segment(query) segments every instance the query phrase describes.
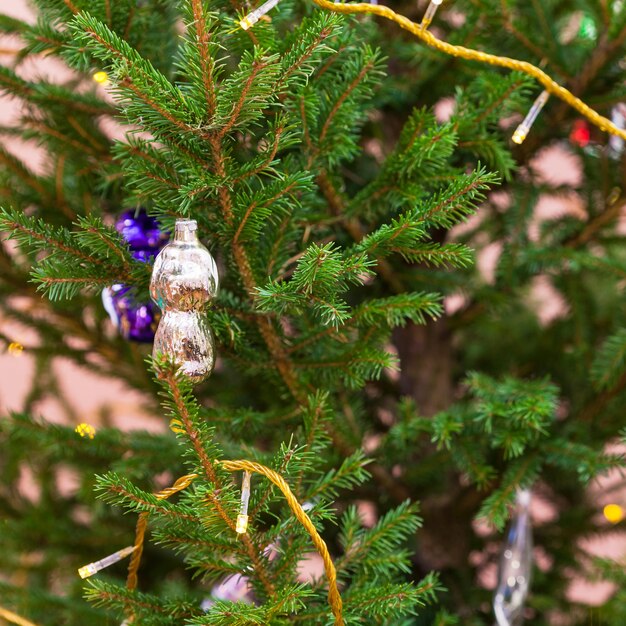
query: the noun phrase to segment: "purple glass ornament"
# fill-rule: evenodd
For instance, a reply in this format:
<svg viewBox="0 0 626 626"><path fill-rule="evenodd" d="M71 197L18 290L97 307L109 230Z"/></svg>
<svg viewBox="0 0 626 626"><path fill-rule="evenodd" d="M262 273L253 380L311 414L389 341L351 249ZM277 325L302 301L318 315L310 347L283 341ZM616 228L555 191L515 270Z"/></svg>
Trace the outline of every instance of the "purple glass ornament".
<svg viewBox="0 0 626 626"><path fill-rule="evenodd" d="M159 310L151 301L143 302L137 302L130 293L130 287L123 284L115 284L110 287L105 288L102 293L103 305L114 325L125 339L138 342L149 343L153 341L160 314ZM115 225L116 229L128 244L132 255L138 261L147 262L152 260L169 239L168 233L162 231L156 219L147 215L145 209L141 208L135 210L128 210L121 214Z"/></svg>
<svg viewBox="0 0 626 626"><path fill-rule="evenodd" d="M102 293L103 304L113 323L125 339L145 343L152 343L160 315L153 302L137 303L129 292L131 287L123 284L115 284L110 287L104 289Z"/></svg>
<svg viewBox="0 0 626 626"><path fill-rule="evenodd" d="M155 218L147 215L145 209L141 209L125 211L118 219L115 225L117 230L128 244L133 253L139 253L132 255L137 259L143 261L148 260L149 256L155 256L158 251L167 243L169 236L161 230L159 224Z"/></svg>

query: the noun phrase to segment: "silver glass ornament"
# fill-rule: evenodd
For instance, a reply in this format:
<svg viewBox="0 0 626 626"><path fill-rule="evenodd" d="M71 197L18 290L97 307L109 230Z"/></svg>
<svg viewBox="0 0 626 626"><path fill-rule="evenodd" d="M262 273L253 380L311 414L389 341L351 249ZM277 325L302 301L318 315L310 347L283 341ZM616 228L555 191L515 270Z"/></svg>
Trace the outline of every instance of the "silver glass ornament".
<svg viewBox="0 0 626 626"><path fill-rule="evenodd" d="M512 520L507 533L501 556L498 575L498 583L493 602L494 611L498 626L520 626L523 621L523 612L525 603L529 590L532 567L532 530L529 510L531 498L530 490L519 490L516 497L516 505Z"/></svg>
<svg viewBox="0 0 626 626"><path fill-rule="evenodd" d="M154 340L153 355L162 354L171 358L193 382L200 382L209 376L214 366L215 358L214 338L205 318L204 312L209 303L217 294L219 278L215 261L207 249L200 242L197 235L197 221L188 219L177 219L173 239L161 250L155 259L150 286L151 297L163 313Z"/></svg>

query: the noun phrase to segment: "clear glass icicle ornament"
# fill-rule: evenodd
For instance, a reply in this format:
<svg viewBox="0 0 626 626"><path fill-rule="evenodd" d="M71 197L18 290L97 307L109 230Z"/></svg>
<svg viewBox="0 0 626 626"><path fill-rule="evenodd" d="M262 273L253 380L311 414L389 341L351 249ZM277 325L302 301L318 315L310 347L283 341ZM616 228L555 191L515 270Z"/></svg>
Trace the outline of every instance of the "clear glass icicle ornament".
<svg viewBox="0 0 626 626"><path fill-rule="evenodd" d="M162 249L155 259L150 286L151 297L163 312L154 340L153 355L162 354L167 356L179 365L183 373L194 382L199 382L207 378L212 371L215 360L215 349L213 336L204 316L204 310L217 293L219 280L215 261L207 249L200 243L197 233L197 221L188 219L177 219L173 239Z"/></svg>
<svg viewBox="0 0 626 626"><path fill-rule="evenodd" d="M497 626L520 626L523 622L523 612L526 599L528 595L532 568L532 530L529 510L532 493L528 490L518 490L516 498L516 505L512 520L507 533L501 556L498 575L498 584L495 594L493 604Z"/></svg>

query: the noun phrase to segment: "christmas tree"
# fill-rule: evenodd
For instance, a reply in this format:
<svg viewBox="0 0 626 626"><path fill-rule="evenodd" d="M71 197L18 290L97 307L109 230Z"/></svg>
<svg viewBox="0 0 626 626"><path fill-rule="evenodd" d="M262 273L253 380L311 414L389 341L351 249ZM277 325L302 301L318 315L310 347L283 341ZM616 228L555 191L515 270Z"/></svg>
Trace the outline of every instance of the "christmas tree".
<svg viewBox="0 0 626 626"><path fill-rule="evenodd" d="M7 148L0 148L1 316L36 334L31 345L0 330L3 349L33 354L37 372L23 410L0 417L1 518L0 617L21 624L283 624L492 625L492 590L482 579L496 557L520 490L551 504L552 516L534 526L535 553L544 557L534 570L531 591L510 623L623 625L625 617L624 574L616 560L592 559L580 541L612 530L586 486L624 463L619 451L626 391L626 335L623 177L626 153L618 128L625 91L626 8L621 0L463 0L438 4L395 2L403 30L382 6L284 0L261 16L257 4L231 0L34 0L38 17L33 23L0 14L0 30L17 48L0 69L0 88L23 106L18 124L0 129L6 140L18 138L46 150L41 172ZM217 361L211 377L195 385L175 360L132 340L149 338L158 315L148 296L154 255L164 241L134 248L119 219L173 234L176 219L196 220L197 232L218 262L220 292L201 316L214 333ZM68 414L66 425L52 424L37 408L42 397L61 393L51 364L59 357L134 389L169 428L164 434L93 427ZM618 584L599 612L567 595L572 579L596 577ZM22 68L42 57L52 57L72 71L62 80L26 77ZM82 581L76 570L127 547L129 559ZM533 126L510 138L544 87L551 96ZM247 530L236 530L246 469L252 472ZM565 170L552 179L541 164L555 150L567 156ZM34 476L39 497L27 499L18 486L25 467ZM69 468L77 478L76 489L61 489L58 475ZM319 553L324 567L313 577L305 564ZM548 316L538 297L544 292L559 306ZM141 305L146 329L133 316ZM113 321L101 303L103 289ZM546 216L547 200L559 205Z"/></svg>

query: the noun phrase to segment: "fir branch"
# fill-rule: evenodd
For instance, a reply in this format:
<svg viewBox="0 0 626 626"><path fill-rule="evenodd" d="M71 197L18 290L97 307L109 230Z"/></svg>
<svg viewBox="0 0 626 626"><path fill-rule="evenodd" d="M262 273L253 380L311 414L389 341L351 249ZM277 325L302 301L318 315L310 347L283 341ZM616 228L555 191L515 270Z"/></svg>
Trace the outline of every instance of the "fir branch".
<svg viewBox="0 0 626 626"><path fill-rule="evenodd" d="M336 563L337 572L340 576L359 570L365 572L369 569L370 559L376 559L384 554L393 553L403 541L421 526L421 520L417 515L418 505L407 500L381 517L372 529L351 534L342 534L342 544L346 552ZM384 560L382 564L384 570Z"/></svg>
<svg viewBox="0 0 626 626"><path fill-rule="evenodd" d="M69 90L63 86L41 80L35 83L24 80L8 68L0 66L0 88L17 95L27 101L40 106L47 106L51 103L57 104L80 113L93 116L110 115L114 114L115 109L90 94L84 94Z"/></svg>
<svg viewBox="0 0 626 626"><path fill-rule="evenodd" d="M502 107L509 103L512 95L523 86L527 86L529 83L528 78L520 74L511 74L505 90L498 94L496 98L491 101L487 106L483 107L478 116L474 119L475 123L480 123L485 120L491 118L489 117L497 111L500 118Z"/></svg>
<svg viewBox="0 0 626 626"><path fill-rule="evenodd" d="M334 187L331 179L326 171L322 170L316 179L321 190L328 201L333 213L338 216L343 215L348 212L348 208ZM389 285L398 293L405 291L401 281L392 267L384 258L380 259L377 258L377 268L378 272ZM351 235L355 242L361 242L365 235L365 230L358 220L354 218L347 218L343 222L347 232Z"/></svg>
<svg viewBox="0 0 626 626"><path fill-rule="evenodd" d="M250 169L246 167L241 175L234 179L232 184L235 185L247 179L258 175L264 172L274 163L281 140L281 138L287 127L283 124L278 124L274 130L272 142L270 148L264 152L264 160L259 164Z"/></svg>
<svg viewBox="0 0 626 626"><path fill-rule="evenodd" d="M298 87L302 80L306 81L317 68L315 62L321 60L324 54L333 52L332 47L321 45L324 41L337 33L343 20L340 16L321 12L305 18L302 23L298 33L293 39L281 60L283 68L281 76L277 86L277 91L282 92L288 87L294 84Z"/></svg>
<svg viewBox="0 0 626 626"><path fill-rule="evenodd" d="M623 467L625 459L624 454L612 454L599 450L587 445L559 438L551 441L545 448L547 462L567 470L575 468L581 482L586 485L592 480L606 474L611 470Z"/></svg>
<svg viewBox="0 0 626 626"><path fill-rule="evenodd" d="M295 379L287 354L270 321L263 316L258 316L257 321L260 331L278 369L289 390L300 403L304 402L304 394L300 391ZM234 242L233 247L233 256L242 278L245 288L250 296L256 292L257 288L246 252L240 243ZM215 173L223 180L226 176L226 171L220 138L215 137L211 140L211 144L215 165ZM224 185L219 185L218 192L222 211L224 218L228 224L232 224L233 217L232 210L232 199L229 189Z"/></svg>
<svg viewBox="0 0 626 626"><path fill-rule="evenodd" d="M444 191L432 197L426 205L417 211L417 216L420 221L427 224L449 228L463 217L473 212L477 203L484 198L484 193L490 186L498 181L498 175L487 173L484 168L480 167L471 174L460 177Z"/></svg>
<svg viewBox="0 0 626 626"><path fill-rule="evenodd" d="M46 251L50 254L59 251L94 265L100 265L104 262L100 259L84 252L73 244L70 232L65 229L53 229L41 219L26 216L23 212L1 209L0 214L0 228L11 233L9 238L14 238L23 244L31 246L36 250Z"/></svg>
<svg viewBox="0 0 626 626"><path fill-rule="evenodd" d="M245 549L236 545L232 546L232 542L220 541L216 538L208 539L185 535L177 535L170 532L164 532L157 529L154 533L157 538L157 543L161 543L177 551L189 551L190 549L196 552L202 550L208 550L212 552L219 552L224 553L229 551L244 557L246 553Z"/></svg>
<svg viewBox="0 0 626 626"><path fill-rule="evenodd" d="M96 487L100 492L100 497L113 504L122 504L137 512L148 512L158 516L170 517L191 522L199 525L201 521L198 516L180 511L176 506L171 503L158 498L152 494L140 490L127 480L112 473L98 477Z"/></svg>
<svg viewBox="0 0 626 626"><path fill-rule="evenodd" d="M212 53L210 44L212 37L208 17L205 11L204 3L200 0L190 0L193 18L193 32L195 35L196 48L199 54L201 76L206 104L206 110L207 116L210 120L215 112L217 104L215 66L215 62Z"/></svg>
<svg viewBox="0 0 626 626"><path fill-rule="evenodd" d="M346 489L350 489L365 482L370 475L366 468L372 461L366 458L361 450L357 450L351 455L343 459L339 468L330 470L316 481L307 492L307 499L312 500L321 495L328 497L337 497L339 490ZM312 446L309 442L308 447Z"/></svg>
<svg viewBox="0 0 626 626"><path fill-rule="evenodd" d="M388 617L405 615L409 613L415 615L418 607L434 602L436 593L443 590L436 575L431 573L416 585L411 583L397 584L383 584L361 590L348 596L350 611L358 614L362 614L379 619Z"/></svg>
<svg viewBox="0 0 626 626"><path fill-rule="evenodd" d="M293 365L283 344L272 324L265 316L258 316L256 320L260 332L276 367L289 391L300 406L306 405L306 393L294 374ZM258 288L253 275L245 248L239 243L234 243L232 247L234 260L237 266L245 288L250 297L257 292ZM407 490L388 474L386 468L374 463L369 468L375 479L395 497L401 501L405 496ZM223 180L226 180L226 170L222 144L218 137L213 137L210 141L213 157L215 174ZM218 195L223 216L227 224L232 224L233 217L232 210L232 197L229 189L224 183L218 187ZM347 457L353 452L344 442L340 441L338 434L333 429L329 429L335 443Z"/></svg>
<svg viewBox="0 0 626 626"><path fill-rule="evenodd" d="M64 3L73 14L77 14L80 10L75 6L71 0L63 0Z"/></svg>
<svg viewBox="0 0 626 626"><path fill-rule="evenodd" d="M131 118L134 112L143 116L143 123L150 126L153 132L177 145L184 143L180 137L181 130L184 136L190 134L202 140L204 135L196 115L188 106L181 90L170 83L164 75L103 23L86 14L78 14L71 23L70 27L77 41L90 48L96 57L111 65L111 70L117 80L115 90L126 104L126 115Z"/></svg>
<svg viewBox="0 0 626 626"><path fill-rule="evenodd" d="M604 342L600 349L597 353L591 368L591 377L597 389L601 391L609 389L615 386L618 381L626 372L626 328L621 328Z"/></svg>
<svg viewBox="0 0 626 626"><path fill-rule="evenodd" d="M267 480L268 483L263 490L254 507L250 513L250 517L253 519L257 517L260 511L264 509L268 501L274 490L274 484ZM284 454L280 465L275 469L280 475L284 475L287 469L288 464L292 459L294 451L288 450L286 454ZM295 491L297 496L298 491L296 487ZM299 474L302 476L303 472Z"/></svg>
<svg viewBox="0 0 626 626"><path fill-rule="evenodd" d="M239 97L235 102L229 115L226 124L219 130L219 137L221 138L225 136L236 126L240 123L241 114L248 99L256 80L266 68L270 67L270 62L258 59L254 59L251 63L250 73L242 89Z"/></svg>
<svg viewBox="0 0 626 626"><path fill-rule="evenodd" d="M154 365L158 379L164 382L172 400L175 411L175 419L180 421L193 448L207 478L214 488L219 489L221 483L214 465L214 460L210 459L204 446L202 437L199 431L195 428L189 406L196 408L196 403L192 396L189 384L182 380L181 375L176 367L163 361L157 361ZM229 528L234 529L234 522L223 509L217 498L212 502Z"/></svg>
<svg viewBox="0 0 626 626"><path fill-rule="evenodd" d="M247 194L240 195L237 199L238 204L242 199L249 203L242 216L233 237L234 244L239 241L246 226L250 222L248 230L257 235L261 227L267 219L280 217L287 206L287 202L297 191L305 189L309 180L308 175L301 175L287 176L272 185L265 186L262 194L256 192L249 200Z"/></svg>
<svg viewBox="0 0 626 626"><path fill-rule="evenodd" d="M177 368L163 362L156 362L155 367L158 378L166 383L176 411L176 416L180 421L205 473L211 484L211 488L207 494L209 501L225 524L231 531L235 531L235 524L233 520L224 508L220 500L221 481L212 461L208 456L204 447L202 436L196 428L188 407L193 401L190 387L181 380L181 375L177 373ZM276 595L275 587L269 577L258 549L253 543L249 535L245 534L242 538L250 558L253 563L257 574L270 598Z"/></svg>
<svg viewBox="0 0 626 626"><path fill-rule="evenodd" d="M81 229L75 233L75 237L83 247L96 251L107 259L112 254L116 256L119 260L124 274L130 274L131 268L131 258L126 246L118 232L112 228L107 228L100 218L90 217L79 218L77 222Z"/></svg>
<svg viewBox="0 0 626 626"><path fill-rule="evenodd" d="M609 225L621 216L626 206L620 202L615 202L600 213L587 223L580 233L564 242L564 245L573 248L577 248L589 243L597 234L604 227Z"/></svg>
<svg viewBox="0 0 626 626"><path fill-rule="evenodd" d="M371 58L360 70L358 74L341 94L328 114L319 134L319 142L322 143L326 137L336 115L343 104L351 95L362 81L370 70L374 68L376 60Z"/></svg>
<svg viewBox="0 0 626 626"><path fill-rule="evenodd" d="M499 487L487 498L483 502L477 517L482 518L494 525L498 530L502 530L508 518L508 507L513 503L516 492L519 488L529 488L537 477L541 468L541 461L536 452L526 454L523 458L512 462L503 476Z"/></svg>
<svg viewBox="0 0 626 626"><path fill-rule="evenodd" d="M90 580L86 594L88 600L98 606L105 605L112 605L126 611L131 611L142 616L156 616L160 624L171 624L173 620L188 620L202 613L201 608L189 598L174 598L160 599L148 594L128 590L123 587L107 582L99 580Z"/></svg>
<svg viewBox="0 0 626 626"><path fill-rule="evenodd" d="M86 144L81 142L67 134L42 121L31 118L23 120L26 127L37 132L38 136L42 134L60 142L67 148L72 148L80 152L84 152L103 161L111 160L107 155L103 155L101 150L95 149L93 145Z"/></svg>
<svg viewBox="0 0 626 626"><path fill-rule="evenodd" d="M50 193L34 173L19 159L4 150L0 147L0 163L8 168L15 174L29 187L38 194L42 202L47 204L50 200Z"/></svg>
<svg viewBox="0 0 626 626"><path fill-rule="evenodd" d="M441 302L441 296L437 294L429 294L414 292L378 299L372 299L364 303L355 309L351 322L358 326L373 326L384 323L391 328L405 325L407 320L420 324L425 324L428 317L435 320L443 314L443 310Z"/></svg>

